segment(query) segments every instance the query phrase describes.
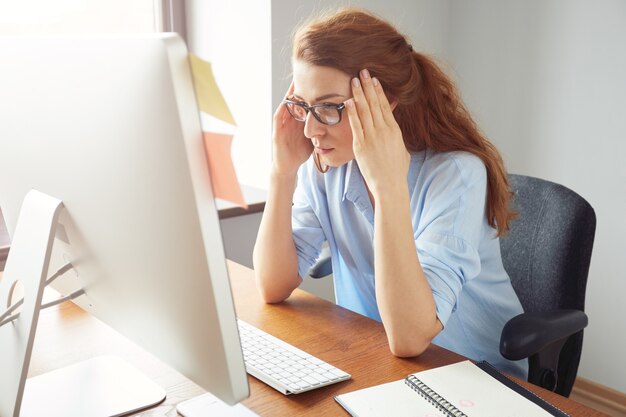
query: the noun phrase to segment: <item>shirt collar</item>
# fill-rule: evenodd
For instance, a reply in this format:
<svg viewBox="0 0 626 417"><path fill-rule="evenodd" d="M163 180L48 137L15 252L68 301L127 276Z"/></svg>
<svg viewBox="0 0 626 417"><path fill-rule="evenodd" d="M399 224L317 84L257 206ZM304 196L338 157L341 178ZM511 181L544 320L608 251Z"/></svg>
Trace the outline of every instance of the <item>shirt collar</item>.
<svg viewBox="0 0 626 417"><path fill-rule="evenodd" d="M342 202L346 201L347 195L348 195L352 185L351 182L354 181L354 172L356 165L355 160L351 160L346 164L344 176L344 185L342 197Z"/></svg>
<svg viewBox="0 0 626 417"><path fill-rule="evenodd" d="M374 212L369 197L365 183L357 164L355 160L351 160L346 164L346 168L344 180L344 188L342 198L343 203L346 199L351 202L352 202L372 225L374 221Z"/></svg>

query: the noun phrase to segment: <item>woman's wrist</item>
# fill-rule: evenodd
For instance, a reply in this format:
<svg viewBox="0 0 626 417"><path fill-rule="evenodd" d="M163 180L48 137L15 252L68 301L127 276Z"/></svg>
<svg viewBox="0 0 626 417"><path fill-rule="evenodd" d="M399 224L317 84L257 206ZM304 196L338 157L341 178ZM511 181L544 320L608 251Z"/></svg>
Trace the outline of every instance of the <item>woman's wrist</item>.
<svg viewBox="0 0 626 417"><path fill-rule="evenodd" d="M297 175L297 170L287 170L279 168L273 165L270 172L270 180L273 181L285 182L289 182L296 179Z"/></svg>
<svg viewBox="0 0 626 417"><path fill-rule="evenodd" d="M406 180L402 181L391 181L379 187L373 187L369 189L377 205L387 202L393 203L404 200L408 201L409 193L408 184Z"/></svg>
<svg viewBox="0 0 626 417"><path fill-rule="evenodd" d="M270 173L270 187L273 189L281 189L290 188L291 192L295 191L296 182L297 176L297 170L292 172L285 172L273 166Z"/></svg>

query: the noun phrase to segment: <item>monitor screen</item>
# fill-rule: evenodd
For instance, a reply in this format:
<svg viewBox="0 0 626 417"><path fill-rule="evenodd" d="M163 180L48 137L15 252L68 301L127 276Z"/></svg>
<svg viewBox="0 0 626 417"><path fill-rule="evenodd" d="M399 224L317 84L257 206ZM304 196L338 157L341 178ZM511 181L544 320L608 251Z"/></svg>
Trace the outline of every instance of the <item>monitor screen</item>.
<svg viewBox="0 0 626 417"><path fill-rule="evenodd" d="M248 387L217 213L212 191L185 44L176 34L152 34L133 36L26 37L0 38L0 203L10 235L14 230L22 201L31 188L61 200L64 204L54 242L50 272L70 261L75 267L51 285L63 294L82 287L86 293L74 300L78 305L224 401L233 404L248 396Z"/></svg>

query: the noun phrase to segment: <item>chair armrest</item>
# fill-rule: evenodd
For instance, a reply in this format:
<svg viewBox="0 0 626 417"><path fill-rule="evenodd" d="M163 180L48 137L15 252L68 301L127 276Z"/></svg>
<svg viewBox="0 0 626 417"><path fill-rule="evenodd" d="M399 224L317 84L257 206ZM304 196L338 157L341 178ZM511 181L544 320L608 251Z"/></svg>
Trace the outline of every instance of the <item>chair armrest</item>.
<svg viewBox="0 0 626 417"><path fill-rule="evenodd" d="M309 271L309 277L317 279L322 278L331 274L332 274L332 264L330 255L326 255L328 256L323 256L317 261L315 265L313 265Z"/></svg>
<svg viewBox="0 0 626 417"><path fill-rule="evenodd" d="M509 320L505 325L501 333L500 350L502 356L510 360L520 360L531 356L543 350L547 347L580 331L588 325L588 317L584 312L577 310L554 310L556 311L525 313L521 314Z"/></svg>

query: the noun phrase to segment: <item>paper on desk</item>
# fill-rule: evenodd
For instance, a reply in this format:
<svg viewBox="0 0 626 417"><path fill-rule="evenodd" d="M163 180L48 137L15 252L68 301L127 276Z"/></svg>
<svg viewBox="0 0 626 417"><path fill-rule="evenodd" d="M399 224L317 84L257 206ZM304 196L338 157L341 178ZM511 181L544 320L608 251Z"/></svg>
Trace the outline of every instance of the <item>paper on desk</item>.
<svg viewBox="0 0 626 417"><path fill-rule="evenodd" d="M503 384L469 361L463 361L454 364L428 370L415 374L427 386L469 416L492 417L500 417L504 415L508 417L552 417L550 413Z"/></svg>
<svg viewBox="0 0 626 417"><path fill-rule="evenodd" d="M349 414L355 417L376 417L383 416L406 417L444 417L444 415L427 401L421 401L421 399L410 387L405 384L403 380L393 382L351 392L346 394L342 394L335 397L336 401L344 407Z"/></svg>
<svg viewBox="0 0 626 417"><path fill-rule="evenodd" d="M242 207L247 208L231 157L232 132L236 123L217 85L211 68L211 64L192 54L188 54L194 83L194 88L200 111L209 117L201 117L206 156L208 161L214 196L231 202ZM208 123L207 120L215 120L218 119L218 123Z"/></svg>
<svg viewBox="0 0 626 417"><path fill-rule="evenodd" d="M505 385L469 361L464 361L428 370L412 374L404 380L383 384L339 395L334 398L354 417L375 417L385 415L397 417L441 417L453 414L438 409L428 401L441 399L441 403L453 406L469 417L549 417L553 415ZM418 387L415 391L405 382L413 382L417 388L417 383L422 383L426 387L420 395ZM431 399L426 399L424 392L431 394Z"/></svg>

